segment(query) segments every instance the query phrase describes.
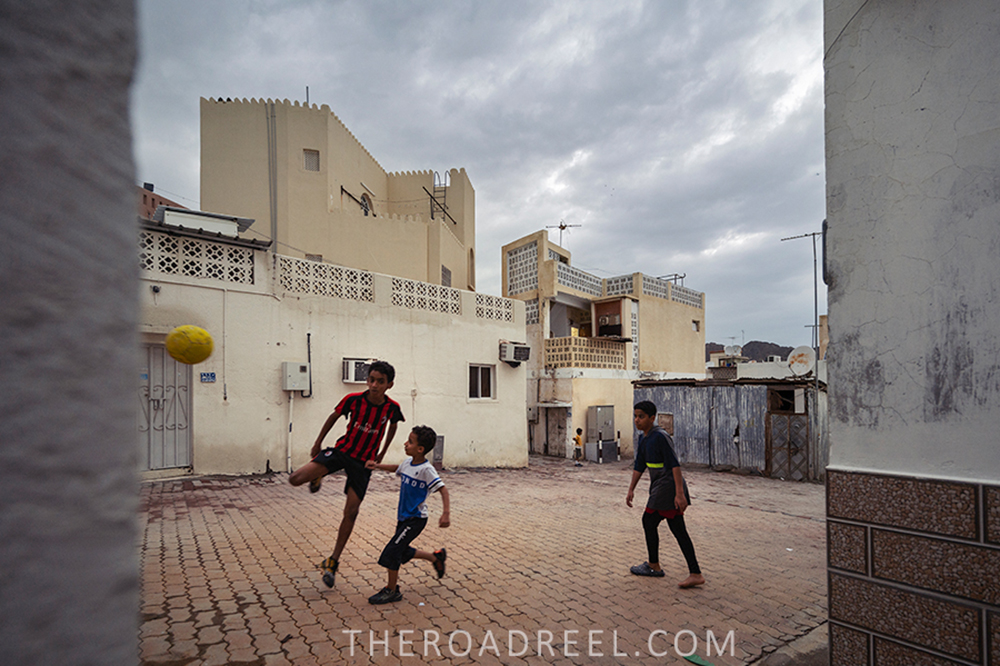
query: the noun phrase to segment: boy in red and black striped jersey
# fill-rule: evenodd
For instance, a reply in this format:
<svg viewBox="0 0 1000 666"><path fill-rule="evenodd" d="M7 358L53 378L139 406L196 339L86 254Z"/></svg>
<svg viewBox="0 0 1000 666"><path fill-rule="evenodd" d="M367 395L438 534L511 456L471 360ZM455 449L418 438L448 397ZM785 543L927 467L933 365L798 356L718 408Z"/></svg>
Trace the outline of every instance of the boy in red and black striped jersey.
<svg viewBox="0 0 1000 666"><path fill-rule="evenodd" d="M367 461L381 462L395 434L398 422L405 420L399 404L384 394L393 386L395 370L388 362L377 361L370 365L366 392L346 395L325 422L311 450L312 460L290 475L289 480L293 487L309 483L310 492L318 492L323 476L341 470L345 471L347 478L345 486L346 501L334 551L320 566L323 571L323 582L329 587L333 586L340 556L351 534L370 479L371 471L365 467ZM321 450L322 442L338 419L344 415L349 417L346 433L339 438L334 446ZM378 449L384 433L385 444Z"/></svg>

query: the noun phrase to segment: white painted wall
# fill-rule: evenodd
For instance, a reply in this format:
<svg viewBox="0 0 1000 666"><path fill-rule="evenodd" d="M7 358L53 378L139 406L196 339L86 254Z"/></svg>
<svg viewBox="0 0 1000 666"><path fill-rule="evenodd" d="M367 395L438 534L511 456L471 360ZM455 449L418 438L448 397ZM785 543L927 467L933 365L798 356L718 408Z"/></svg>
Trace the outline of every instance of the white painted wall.
<svg viewBox="0 0 1000 666"><path fill-rule="evenodd" d="M195 367L192 402L193 464L195 473L243 474L286 469L290 406L288 393L281 390L281 362L307 360L307 334L312 343L313 398L294 395L291 454L293 470L308 460L309 451L324 421L346 393L365 390L365 384L344 384L340 376L343 357L378 358L391 362L398 374L388 395L401 404L405 418L385 460L396 463L403 458L402 443L412 425L429 425L444 437L444 466L514 467L527 465L528 448L525 415L525 367L512 368L498 360L499 340L525 339L524 304L513 300L513 322L477 317L477 293L461 292L462 315L404 308L392 304L392 277L374 274L374 303L288 292L273 282L267 253L256 252L255 285L233 285L196 278L147 272L143 274L141 330L150 341L180 324L193 323L212 332L217 346L211 358ZM495 365L496 400L468 399L468 364ZM342 418L325 442L332 445L347 423ZM200 372L216 372L216 383L200 383Z"/></svg>
<svg viewBox="0 0 1000 666"><path fill-rule="evenodd" d="M831 466L839 468L996 482L1000 475L996 433L1000 411L1000 308L996 305L1000 287L1000 84L1000 5L993 1L874 3L826 0L826 114L830 360Z"/></svg>

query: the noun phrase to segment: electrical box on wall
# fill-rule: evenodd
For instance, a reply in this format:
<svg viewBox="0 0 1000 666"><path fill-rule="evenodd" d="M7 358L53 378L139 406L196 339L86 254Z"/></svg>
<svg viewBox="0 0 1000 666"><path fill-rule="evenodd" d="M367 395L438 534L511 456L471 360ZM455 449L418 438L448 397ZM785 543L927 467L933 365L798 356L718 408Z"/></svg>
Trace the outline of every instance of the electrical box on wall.
<svg viewBox="0 0 1000 666"><path fill-rule="evenodd" d="M308 391L310 382L310 364L299 362L282 362L282 390L289 391Z"/></svg>

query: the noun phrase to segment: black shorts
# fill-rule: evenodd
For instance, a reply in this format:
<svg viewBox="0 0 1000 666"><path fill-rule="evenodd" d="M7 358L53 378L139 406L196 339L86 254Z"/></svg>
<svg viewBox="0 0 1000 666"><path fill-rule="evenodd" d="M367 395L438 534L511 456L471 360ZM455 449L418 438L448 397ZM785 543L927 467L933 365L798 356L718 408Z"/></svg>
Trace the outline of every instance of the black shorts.
<svg viewBox="0 0 1000 666"><path fill-rule="evenodd" d="M403 564L411 560L417 550L409 545L422 531L427 523L427 518L411 518L406 520L398 522L395 534L383 550L378 561L379 565L387 569L396 571Z"/></svg>
<svg viewBox="0 0 1000 666"><path fill-rule="evenodd" d="M348 488L353 488L359 499L364 499L371 475L371 470L366 469L365 463L333 448L327 448L320 452L312 461L325 466L330 474L341 470L345 471L347 478L343 492L347 494Z"/></svg>

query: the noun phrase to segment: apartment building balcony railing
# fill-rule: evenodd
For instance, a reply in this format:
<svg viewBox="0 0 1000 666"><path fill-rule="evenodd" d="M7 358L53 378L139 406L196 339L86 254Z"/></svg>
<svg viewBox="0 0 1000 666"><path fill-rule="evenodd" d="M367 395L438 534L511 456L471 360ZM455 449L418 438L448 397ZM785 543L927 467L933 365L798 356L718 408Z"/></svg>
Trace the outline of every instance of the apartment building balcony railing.
<svg viewBox="0 0 1000 666"><path fill-rule="evenodd" d="M545 366L552 368L577 368L626 369L626 342L596 338L574 337L560 337L545 339Z"/></svg>

